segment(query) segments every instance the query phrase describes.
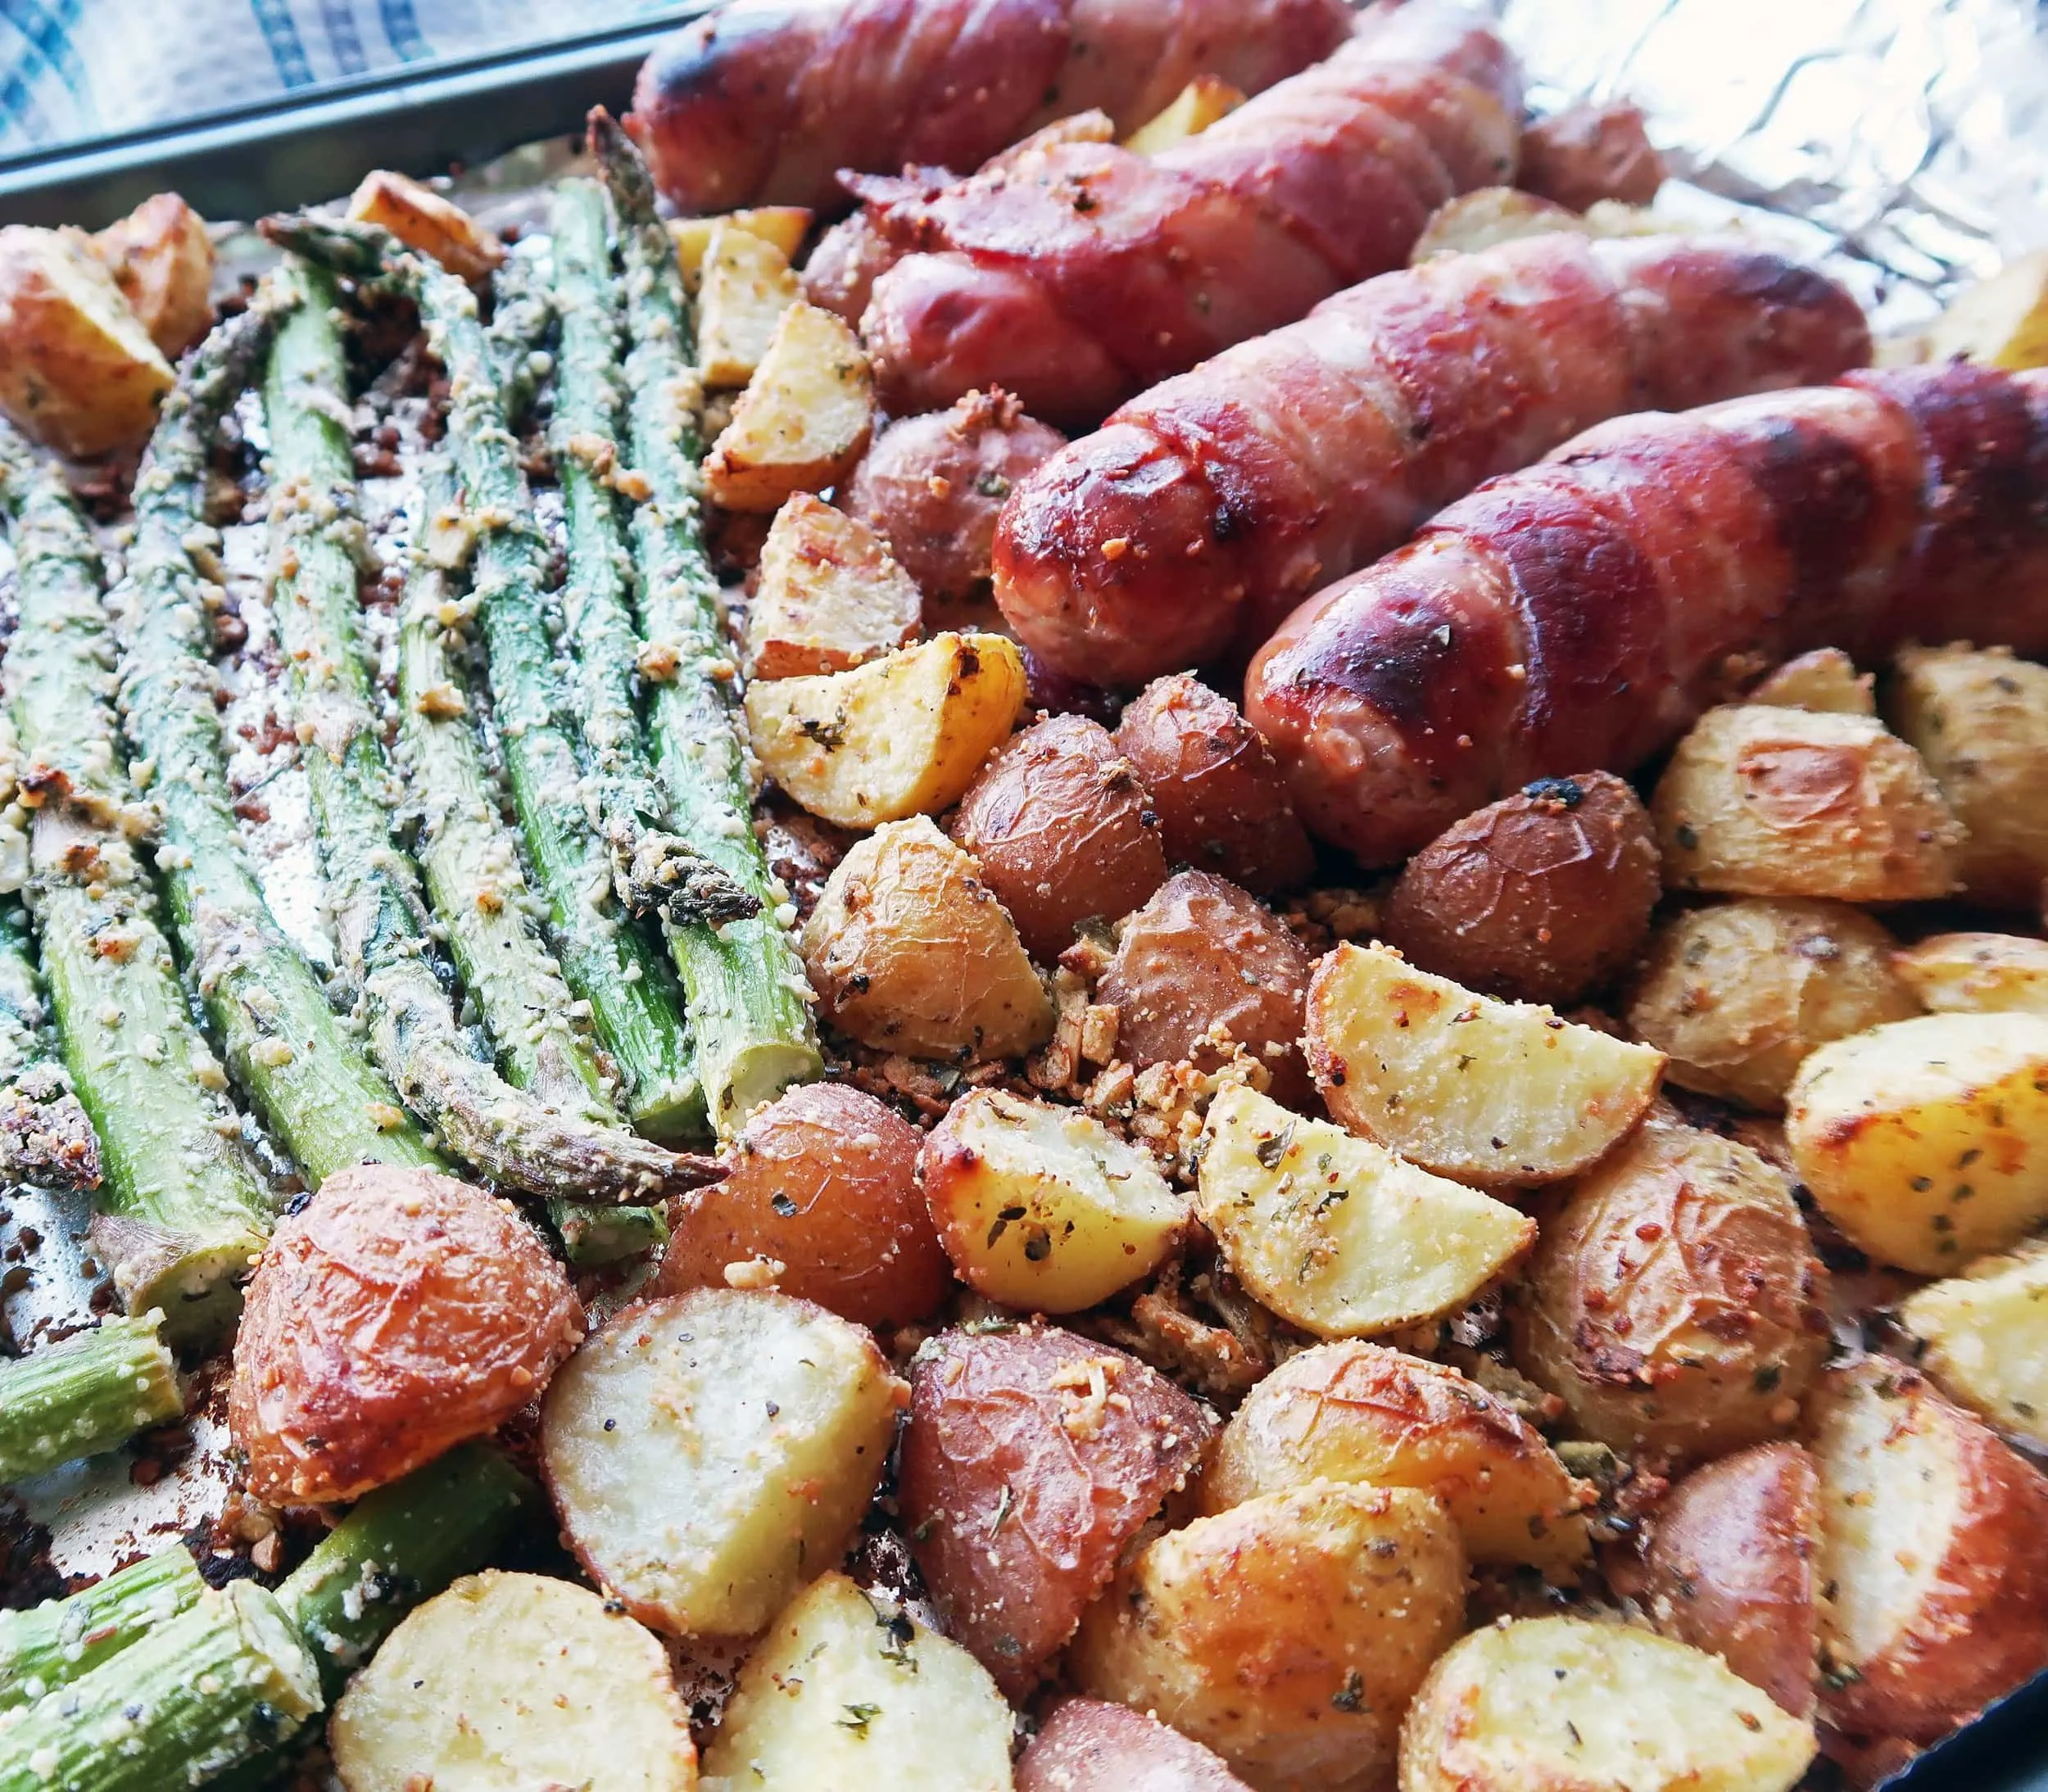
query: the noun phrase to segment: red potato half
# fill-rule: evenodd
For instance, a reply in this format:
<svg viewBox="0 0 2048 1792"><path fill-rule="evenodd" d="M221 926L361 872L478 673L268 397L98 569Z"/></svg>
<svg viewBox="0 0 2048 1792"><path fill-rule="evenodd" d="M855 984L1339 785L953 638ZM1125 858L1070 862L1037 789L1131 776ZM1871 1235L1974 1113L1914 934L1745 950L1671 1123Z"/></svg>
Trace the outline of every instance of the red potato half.
<svg viewBox="0 0 2048 1792"><path fill-rule="evenodd" d="M910 1423L903 1439L899 1505L921 1572L954 1631L1013 1699L1026 1694L1115 1570L1122 1550L1194 1470L1216 1427L1205 1410L1146 1365L1113 1349L1052 1328L1029 1327L1008 1332L949 1333L927 1348L913 1367Z"/></svg>
<svg viewBox="0 0 2048 1792"><path fill-rule="evenodd" d="M1249 1792L1248 1788L1214 1753L1153 1717L1117 1704L1076 1698L1062 1704L1049 1717L1016 1766L1016 1792Z"/></svg>

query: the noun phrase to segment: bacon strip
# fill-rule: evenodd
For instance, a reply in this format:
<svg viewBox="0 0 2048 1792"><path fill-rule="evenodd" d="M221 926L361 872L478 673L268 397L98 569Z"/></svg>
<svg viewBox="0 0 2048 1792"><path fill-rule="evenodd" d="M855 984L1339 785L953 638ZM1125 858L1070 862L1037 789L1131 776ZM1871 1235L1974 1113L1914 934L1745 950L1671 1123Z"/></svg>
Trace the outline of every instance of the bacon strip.
<svg viewBox="0 0 2048 1792"><path fill-rule="evenodd" d="M1674 740L1706 707L1737 694L1745 675L1821 645L1869 659L1908 641L1959 639L2048 651L2048 370L2014 374L1961 364L1852 374L1836 385L1738 400L1683 414L1631 416L1585 432L1539 465L1494 480L1443 512L1410 546L1310 599L1262 649L1248 677L1246 711L1286 766L1303 820L1369 864L1392 862L1463 815L1534 777L1596 767L1625 772Z"/></svg>
<svg viewBox="0 0 2048 1792"><path fill-rule="evenodd" d="M1854 299L1831 282L1778 255L1732 239L1657 238L1598 242L1560 233L1439 260L1367 282L1329 301L1303 322L1239 346L1123 407L1101 432L1072 444L1017 487L1003 516L995 545L995 595L1016 632L1045 663L1071 677L1122 686L1251 650L1307 594L1393 549L1425 518L1488 477L1526 464L1594 423L1633 410L1681 410L1720 398L1827 379L1868 360L1869 332Z"/></svg>

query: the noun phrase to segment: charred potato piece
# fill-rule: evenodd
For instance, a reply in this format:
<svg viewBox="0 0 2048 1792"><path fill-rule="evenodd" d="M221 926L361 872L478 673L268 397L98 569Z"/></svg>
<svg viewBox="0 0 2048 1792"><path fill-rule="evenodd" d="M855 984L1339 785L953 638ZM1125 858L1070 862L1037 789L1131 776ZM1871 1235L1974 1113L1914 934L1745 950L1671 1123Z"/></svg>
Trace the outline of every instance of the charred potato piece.
<svg viewBox="0 0 2048 1792"><path fill-rule="evenodd" d="M1013 737L990 758L962 799L949 831L980 862L984 878L1013 917L1028 951L1042 962L1052 961L1072 943L1079 924L1091 918L1112 922L1139 907L1167 880L1167 864L1149 794L1102 725L1079 715L1051 715Z"/></svg>
<svg viewBox="0 0 2048 1792"><path fill-rule="evenodd" d="M1917 1360L1949 1396L2001 1430L2048 1452L2048 1245L2036 1242L2011 1254L1982 1258L1960 1277L1932 1283L1912 1294L1900 1310L1904 1326L1925 1346Z"/></svg>
<svg viewBox="0 0 2048 1792"><path fill-rule="evenodd" d="M1958 933L1931 936L1893 955L1893 967L1922 1007L1932 1012L2020 1012L2048 1017L2048 942L2032 938L1991 933Z"/></svg>
<svg viewBox="0 0 2048 1792"><path fill-rule="evenodd" d="M1058 1329L1029 1325L1013 1330L945 1333L913 1364L911 1419L902 1444L898 1506L927 1586L956 1636L1013 1698L1027 1694L1114 1571L1124 1549L1195 1468L1215 1428L1203 1409L1153 1369L1123 1353Z"/></svg>
<svg viewBox="0 0 2048 1792"><path fill-rule="evenodd" d="M378 225L410 247L428 256L459 278L473 283L485 279L505 259L506 251L500 239L452 200L406 175L390 170L374 170L365 175L351 198L347 214L351 220Z"/></svg>
<svg viewBox="0 0 2048 1792"><path fill-rule="evenodd" d="M1790 1431L1829 1345L1822 1297L1825 1276L1785 1179L1754 1152L1731 1141L1656 1115L1611 1158L1540 1211L1538 1241L1510 1315L1515 1366L1565 1401L1575 1430L1622 1453L1647 1448L1698 1460Z"/></svg>
<svg viewBox="0 0 2048 1792"><path fill-rule="evenodd" d="M904 1392L868 1333L816 1306L774 1292L704 1288L631 1306L589 1340L555 1379L541 1412L540 1464L568 1541L591 1577L645 1623L675 1635L748 1636L767 1623L813 1573L835 1563L848 1545L881 1477Z"/></svg>
<svg viewBox="0 0 2048 1792"><path fill-rule="evenodd" d="M1307 953L1285 924L1236 885L1203 871L1185 871L1170 879L1120 929L1116 952L1098 985L1097 998L1117 1009L1117 1054L1136 1067L1186 1061L1212 1072L1229 1057L1230 1045L1241 1048L1269 1071L1269 1092L1285 1106L1302 1107L1312 1093L1299 1047L1311 965Z"/></svg>
<svg viewBox="0 0 2048 1792"><path fill-rule="evenodd" d="M763 549L758 585L748 609L745 637L749 667L754 678L768 680L841 672L881 656L918 638L922 603L917 588L872 530L806 493L792 494L777 514Z"/></svg>
<svg viewBox="0 0 2048 1792"><path fill-rule="evenodd" d="M1015 1056L1043 1043L1053 1029L1053 1006L1006 911L982 883L976 862L922 817L886 825L854 846L834 871L802 936L807 971L827 1015L846 1033L877 1048L932 1057Z"/></svg>
<svg viewBox="0 0 2048 1792"><path fill-rule="evenodd" d="M1665 175L1661 157L1648 139L1642 110L1629 102L1611 102L1576 104L1533 122L1522 134L1516 175L1517 184L1527 192L1582 213L1602 201L1646 206L1653 201Z"/></svg>
<svg viewBox="0 0 2048 1792"><path fill-rule="evenodd" d="M1801 655L1776 669L1748 695L1747 703L1870 717L1877 713L1872 675L1857 673L1853 661L1838 649L1826 647Z"/></svg>
<svg viewBox="0 0 2048 1792"><path fill-rule="evenodd" d="M1831 898L1850 902L1898 902L1946 896L1957 887L1964 834L1927 767L1913 749L1869 717L1754 704L1710 709L1679 744L1658 784L1652 804L1667 878L1675 887L1756 896Z"/></svg>
<svg viewBox="0 0 2048 1792"><path fill-rule="evenodd" d="M1647 813L1629 785L1608 773L1543 780L1461 821L1412 858L1393 886L1383 912L1384 935L1416 965L1484 993L1529 1002L1561 1003L1577 1000L1628 967L1647 939L1652 911L1661 893L1658 853Z"/></svg>
<svg viewBox="0 0 2048 1792"><path fill-rule="evenodd" d="M1512 187L1478 188L1454 197L1431 214L1409 256L1411 267L1445 255L1475 252L1529 237L1565 232L1584 235L1593 233L1587 222L1567 207Z"/></svg>
<svg viewBox="0 0 2048 1792"><path fill-rule="evenodd" d="M1719 1656L1742 1678L1767 1693L1787 1713L1803 1721L1813 1713L1820 1604L1819 1476L1811 1455L1796 1443L1775 1441L1741 1451L1695 1470L1676 1485L1654 1513L1644 1556L1644 1603L1665 1634Z"/></svg>
<svg viewBox="0 0 2048 1792"><path fill-rule="evenodd" d="M1660 925L1624 1011L1630 1030L1668 1055L1667 1077L1683 1087L1765 1111L1779 1108L1801 1064L1818 1047L1880 1025L1911 1017L1920 1006L1894 966L1895 941L1875 920L1847 904L1795 899L1737 898L1671 915Z"/></svg>
<svg viewBox="0 0 2048 1792"><path fill-rule="evenodd" d="M1015 1792L1250 1792L1217 1755L1157 1719L1118 1704L1077 1697L1061 1703L1044 1721L1016 1766Z"/></svg>
<svg viewBox="0 0 2048 1792"><path fill-rule="evenodd" d="M813 212L804 207L780 205L743 209L724 214L668 219L668 227L686 289L694 296L700 291L701 278L714 234L723 229L753 236L770 243L788 261L794 262L813 222Z"/></svg>
<svg viewBox="0 0 2048 1792"><path fill-rule="evenodd" d="M1401 1736L1400 1792L1567 1792L1625 1785L1632 1792L1790 1792L1815 1754L1815 1734L1708 1653L1633 1627L1568 1617L1546 1617L1497 1624L1468 1635L1442 1657L1408 1711Z"/></svg>
<svg viewBox="0 0 2048 1792"><path fill-rule="evenodd" d="M247 1458L247 1485L255 1497L282 1505L349 1500L406 1474L464 1440L488 1433L537 1395L583 1336L583 1313L565 1275L535 1230L509 1205L447 1175L365 1164L332 1174L303 1211L283 1218L249 1283L234 1351L229 1417L236 1443Z"/></svg>
<svg viewBox="0 0 2048 1792"><path fill-rule="evenodd" d="M1396 951L1343 944L1323 957L1311 981L1305 1019L1308 1063L1331 1112L1346 1125L1435 1173L1485 1187L1530 1185L1564 1179L1590 1166L1633 1128L1653 1101L1665 1062L1661 1052L1559 1019L1544 1007L1498 1002L1408 965Z"/></svg>
<svg viewBox="0 0 2048 1792"><path fill-rule="evenodd" d="M1593 1491L1574 1479L1541 1435L1498 1399L1454 1369L1371 1343L1348 1342L1320 1345L1292 1356L1255 1387L1226 1428L1198 1486L1203 1510L1212 1513L1315 1479L1415 1487L1441 1500L1476 1564L1525 1565L1567 1573L1586 1561L1591 1545L1583 1511Z"/></svg>
<svg viewBox="0 0 2048 1792"><path fill-rule="evenodd" d="M1292 889L1306 881L1314 867L1314 853L1271 751L1234 704L1188 674L1157 679L1124 710L1116 732L1117 745L1150 790L1168 860L1226 877L1262 897Z"/></svg>
<svg viewBox="0 0 2048 1792"><path fill-rule="evenodd" d="M921 1134L883 1102L851 1088L819 1084L796 1087L750 1116L732 1153L729 1174L683 1205L652 1287L657 1295L724 1285L759 1269L783 1292L877 1329L928 1318L943 1299L953 1280L916 1179Z"/></svg>
<svg viewBox="0 0 2048 1792"><path fill-rule="evenodd" d="M1063 1315L1090 1307L1154 1270L1189 1226L1191 1203L1163 1181L1149 1152L1126 1142L1081 1110L983 1088L959 1099L924 1141L918 1171L932 1221L962 1278L986 1297L1019 1310Z"/></svg>
<svg viewBox="0 0 2048 1792"><path fill-rule="evenodd" d="M1828 1372L1818 1398L1813 1448L1820 1469L1822 1524L1819 1571L1833 1596L1824 1614L1823 1714L1846 1734L1929 1743L2048 1664L2048 1478L1905 1365L1876 1356Z"/></svg>
<svg viewBox="0 0 2048 1792"><path fill-rule="evenodd" d="M1415 1489L1318 1482L1257 1498L1152 1541L1087 1615L1068 1658L1069 1674L1083 1692L1150 1712L1218 1754L1257 1792L1314 1786L1321 1792L1366 1792L1389 1783L1402 1709L1463 1622L1466 1566L1456 1531L1438 1500Z"/></svg>
<svg viewBox="0 0 2048 1792"><path fill-rule="evenodd" d="M1909 649L1900 654L1887 697L1887 714L1901 735L1919 750L1967 836L1960 849L1958 870L1969 898L1988 906L2037 912L2048 865L2048 817L2042 814L2039 794L2048 775L2048 667L2016 658L2006 649Z"/></svg>
<svg viewBox="0 0 2048 1792"><path fill-rule="evenodd" d="M1860 1248L1884 1264L1932 1276L1953 1271L1983 1252L2009 1248L2048 1215L2048 1020L2027 1013L1933 1015L1893 1023L1821 1048L1806 1059L1787 1095L1786 1137L1801 1181L1828 1217Z"/></svg>
<svg viewBox="0 0 2048 1792"><path fill-rule="evenodd" d="M773 512L793 491L820 491L845 477L858 461L869 439L874 412L873 378L868 355L852 329L831 315L799 300L784 310L759 362L705 465L705 489L713 502L729 510Z"/></svg>
<svg viewBox="0 0 2048 1792"><path fill-rule="evenodd" d="M214 320L211 293L215 256L204 220L175 192L152 196L126 216L95 234L92 242L138 319L165 360L174 360L206 335Z"/></svg>
<svg viewBox="0 0 2048 1792"><path fill-rule="evenodd" d="M763 360L785 312L799 301L799 284L785 251L761 234L727 223L714 224L705 242L700 285L698 365L705 386L714 389L745 387Z"/></svg>

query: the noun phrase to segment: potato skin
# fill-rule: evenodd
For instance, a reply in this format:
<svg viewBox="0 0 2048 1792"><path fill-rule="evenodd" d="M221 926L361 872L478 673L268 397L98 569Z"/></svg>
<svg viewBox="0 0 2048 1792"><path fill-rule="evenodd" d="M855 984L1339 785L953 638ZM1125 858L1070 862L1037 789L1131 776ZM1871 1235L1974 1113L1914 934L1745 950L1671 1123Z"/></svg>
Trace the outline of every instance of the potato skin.
<svg viewBox="0 0 2048 1792"><path fill-rule="evenodd" d="M1656 1510L1643 1557L1645 1602L1663 1631L1676 1639L1720 1656L1733 1669L1795 1717L1809 1717L1814 1709L1819 1585L1816 1562L1819 1524L1818 1471L1810 1453L1796 1443L1780 1441L1743 1450L1701 1467L1681 1480Z"/></svg>
<svg viewBox="0 0 2048 1792"><path fill-rule="evenodd" d="M1013 736L991 755L963 799L951 825L952 836L978 858L983 879L1012 915L1028 951L1041 962L1050 962L1072 944L1077 925L1093 916L1112 922L1139 907L1167 878L1167 862L1149 793L1100 723L1070 714L1050 716Z"/></svg>
<svg viewBox="0 0 2048 1792"><path fill-rule="evenodd" d="M725 1284L726 1266L752 1258L768 1258L786 1265L776 1286L849 1319L877 1328L906 1324L928 1316L943 1299L953 1278L915 1179L922 1135L896 1113L870 1095L845 1086L815 1084L795 1087L750 1116L732 1152L727 1179L694 1196L679 1215L650 1292L657 1296Z"/></svg>
<svg viewBox="0 0 2048 1792"><path fill-rule="evenodd" d="M127 215L94 235L94 245L130 305L161 354L173 360L207 333L213 319L211 288L215 256L204 220L178 194L164 192L145 200Z"/></svg>
<svg viewBox="0 0 2048 1792"><path fill-rule="evenodd" d="M1311 966L1307 953L1285 924L1237 885L1204 871L1183 871L1169 879L1125 923L1111 964L1098 984L1097 1000L1118 1007L1117 1057L1140 1069L1158 1063L1187 1061L1212 1070L1226 1055L1203 1040L1217 1026L1269 1068L1273 1098L1298 1109L1312 1097L1312 1088L1300 1048Z"/></svg>
<svg viewBox="0 0 2048 1792"><path fill-rule="evenodd" d="M280 1504L345 1501L396 1479L464 1440L488 1432L536 1396L583 1336L584 1315L562 1269L510 1206L453 1178L425 1171L363 1164L331 1175L306 1210L283 1219L250 1282L235 1348L229 1419L237 1445L247 1456L247 1486L256 1497Z"/></svg>
<svg viewBox="0 0 2048 1792"><path fill-rule="evenodd" d="M1116 731L1117 745L1150 791L1168 860L1224 876L1261 896L1271 896L1306 882L1314 867L1314 851L1296 814L1286 782L1270 749L1234 703L1185 673L1155 680L1126 707Z"/></svg>
<svg viewBox="0 0 2048 1792"><path fill-rule="evenodd" d="M1135 1358L1060 1329L1032 1325L1007 1333L947 1333L922 1352L913 1366L910 1422L903 1437L898 1505L925 1582L953 1631L1013 1699L1026 1694L1112 1573L1124 1547L1192 1472L1215 1430L1213 1419L1188 1396ZM1107 1396L1123 1396L1128 1405L1095 1401L1092 1378L1099 1372Z"/></svg>
<svg viewBox="0 0 2048 1792"><path fill-rule="evenodd" d="M1321 1482L1257 1498L1151 1541L1087 1615L1068 1659L1071 1676L1083 1691L1152 1712L1217 1752L1257 1792L1366 1792L1390 1784L1402 1710L1463 1622L1466 1568L1456 1532L1439 1502L1419 1491Z"/></svg>
<svg viewBox="0 0 2048 1792"><path fill-rule="evenodd" d="M1575 1001L1626 968L1642 945L1661 887L1658 852L1647 813L1629 785L1608 773L1543 780L1457 822L1412 858L1393 887L1383 914L1382 935L1419 966L1486 993L1549 1004Z"/></svg>
<svg viewBox="0 0 2048 1792"><path fill-rule="evenodd" d="M1086 1699L1072 1699L1058 1705L1045 1721L1016 1766L1015 1792L1250 1792L1211 1750L1150 1717L1122 1705Z"/></svg>
<svg viewBox="0 0 2048 1792"><path fill-rule="evenodd" d="M1668 1054L1667 1076L1683 1087L1765 1111L1779 1109L1801 1061L1821 1045L1918 1012L1919 1006L1892 964L1896 942L1876 920L1846 904L1806 899L1742 898L1672 915L1660 924L1627 1002L1624 1017L1632 1032Z"/></svg>
<svg viewBox="0 0 2048 1792"><path fill-rule="evenodd" d="M1829 1346L1822 1298L1826 1277L1783 1177L1746 1147L1655 1115L1600 1166L1539 1209L1538 1242L1510 1316L1514 1362L1526 1374L1565 1400L1577 1430L1622 1452L1646 1448L1698 1459L1787 1432Z"/></svg>

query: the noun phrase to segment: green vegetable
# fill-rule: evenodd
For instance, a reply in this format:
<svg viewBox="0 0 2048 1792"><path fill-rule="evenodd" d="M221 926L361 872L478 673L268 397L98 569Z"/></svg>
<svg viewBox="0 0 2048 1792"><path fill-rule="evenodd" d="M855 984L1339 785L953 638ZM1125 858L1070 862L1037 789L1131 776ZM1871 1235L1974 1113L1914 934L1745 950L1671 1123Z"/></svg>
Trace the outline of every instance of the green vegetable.
<svg viewBox="0 0 2048 1792"><path fill-rule="evenodd" d="M202 1600L207 1588L189 1551L180 1545L147 1558L78 1593L25 1609L0 1611L0 1713L35 1703L47 1694L84 1676Z"/></svg>
<svg viewBox="0 0 2048 1792"><path fill-rule="evenodd" d="M136 1319L108 1318L96 1328L0 1364L0 1483L12 1483L69 1461L120 1447L138 1432L181 1417L184 1405L174 1360L161 1339L162 1314L153 1311Z"/></svg>
<svg viewBox="0 0 2048 1792"><path fill-rule="evenodd" d="M57 1060L33 957L32 923L21 902L11 896L0 900L0 1181L68 1189L91 1189L101 1181L98 1145L88 1118Z"/></svg>

